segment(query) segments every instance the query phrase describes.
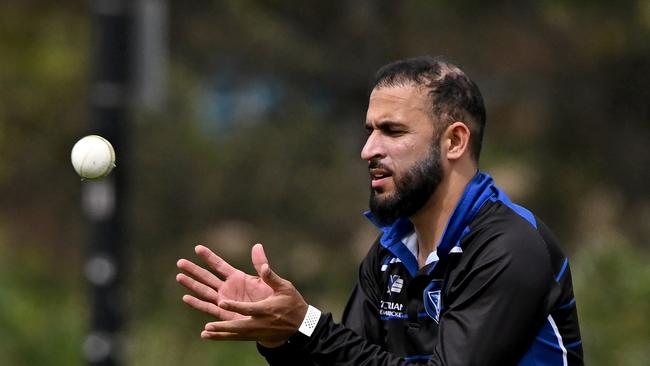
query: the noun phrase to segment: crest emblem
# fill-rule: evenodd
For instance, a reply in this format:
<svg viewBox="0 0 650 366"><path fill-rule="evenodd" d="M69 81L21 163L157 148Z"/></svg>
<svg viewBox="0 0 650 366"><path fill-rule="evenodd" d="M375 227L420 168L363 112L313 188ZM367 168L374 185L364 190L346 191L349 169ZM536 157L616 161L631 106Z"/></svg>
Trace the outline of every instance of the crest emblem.
<svg viewBox="0 0 650 366"><path fill-rule="evenodd" d="M423 294L424 300L424 305L426 313L430 317L438 323L441 310L441 294L442 280L433 280L425 289Z"/></svg>
<svg viewBox="0 0 650 366"><path fill-rule="evenodd" d="M403 279L398 275L390 275L389 280L387 291L388 294L392 293L390 292L396 293L400 293L402 289L403 285Z"/></svg>

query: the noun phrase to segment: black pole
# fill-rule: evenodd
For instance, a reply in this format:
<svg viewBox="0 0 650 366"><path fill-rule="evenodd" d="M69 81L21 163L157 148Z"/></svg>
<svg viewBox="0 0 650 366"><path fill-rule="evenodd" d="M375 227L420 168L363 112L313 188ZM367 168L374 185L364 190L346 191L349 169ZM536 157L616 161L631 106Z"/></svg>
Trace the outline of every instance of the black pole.
<svg viewBox="0 0 650 366"><path fill-rule="evenodd" d="M130 38L131 20L128 0L92 0L93 35L92 42L92 78L90 96L90 133L101 135L112 143L116 152L117 166L109 176L97 181L85 181L82 186L82 207L90 228L90 245L84 271L90 286L90 304L91 308L90 331L83 343L83 354L88 365L99 366L122 365L122 350L121 333L124 327L122 288L125 270L123 251L126 237L125 198L128 152L127 130L129 106L128 99L131 76Z"/></svg>

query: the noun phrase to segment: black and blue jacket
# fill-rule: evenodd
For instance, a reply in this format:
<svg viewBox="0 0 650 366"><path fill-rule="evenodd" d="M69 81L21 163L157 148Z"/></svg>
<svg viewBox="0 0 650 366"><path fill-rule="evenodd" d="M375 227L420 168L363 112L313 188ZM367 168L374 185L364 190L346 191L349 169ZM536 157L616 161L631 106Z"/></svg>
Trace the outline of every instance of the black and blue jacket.
<svg viewBox="0 0 650 366"><path fill-rule="evenodd" d="M359 278L343 315L343 325L334 323L330 314L323 314L311 337L296 333L285 346L273 349L258 348L271 365L529 365L575 366L584 364L576 306L568 261L550 230L528 210L511 202L486 173L478 173L467 186L448 223L436 251L430 254L425 267L417 268L417 241L412 224L407 218L399 219L388 227L380 227L382 234L373 245L360 267Z"/></svg>

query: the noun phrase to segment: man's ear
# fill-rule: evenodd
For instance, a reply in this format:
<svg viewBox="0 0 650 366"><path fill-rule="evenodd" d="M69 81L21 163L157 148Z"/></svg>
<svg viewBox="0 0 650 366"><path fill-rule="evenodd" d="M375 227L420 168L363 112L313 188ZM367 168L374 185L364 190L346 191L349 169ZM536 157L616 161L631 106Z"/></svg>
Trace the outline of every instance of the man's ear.
<svg viewBox="0 0 650 366"><path fill-rule="evenodd" d="M442 136L443 140L442 146L445 151L446 158L450 160L458 160L464 155L469 153L469 141L471 134L470 130L465 123L458 121L454 122L446 128Z"/></svg>

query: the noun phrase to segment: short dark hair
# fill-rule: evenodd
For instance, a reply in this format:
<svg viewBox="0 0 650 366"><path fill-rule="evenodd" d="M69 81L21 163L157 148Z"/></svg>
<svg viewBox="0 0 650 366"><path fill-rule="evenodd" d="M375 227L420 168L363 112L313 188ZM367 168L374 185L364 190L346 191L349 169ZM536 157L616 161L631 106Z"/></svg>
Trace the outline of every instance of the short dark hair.
<svg viewBox="0 0 650 366"><path fill-rule="evenodd" d="M387 87L403 86L413 84L423 86L429 90L433 116L438 119L441 126L437 126L436 137L448 126L455 121L462 121L467 125L471 133L470 142L470 152L475 161L478 162L482 144L483 133L486 123L486 114L483 98L477 85L457 66L441 57L422 56L393 62L381 67L376 74L372 89Z"/></svg>

